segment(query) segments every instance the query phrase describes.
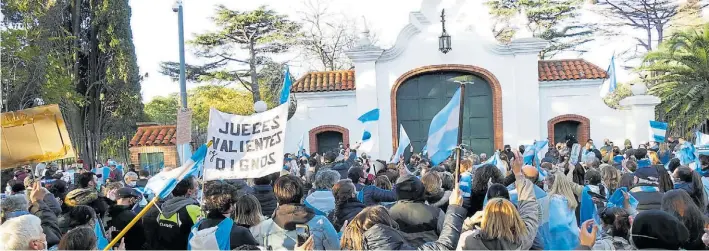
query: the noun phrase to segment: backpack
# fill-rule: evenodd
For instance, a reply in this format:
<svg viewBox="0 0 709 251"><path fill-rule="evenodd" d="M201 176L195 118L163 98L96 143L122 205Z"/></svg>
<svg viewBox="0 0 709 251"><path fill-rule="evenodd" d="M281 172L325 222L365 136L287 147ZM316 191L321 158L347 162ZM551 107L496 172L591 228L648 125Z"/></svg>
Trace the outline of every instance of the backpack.
<svg viewBox="0 0 709 251"><path fill-rule="evenodd" d="M231 250L230 245L231 230L234 222L229 218L225 218L216 226L199 230L199 226L203 221L202 219L192 227L189 237L188 246L188 250Z"/></svg>

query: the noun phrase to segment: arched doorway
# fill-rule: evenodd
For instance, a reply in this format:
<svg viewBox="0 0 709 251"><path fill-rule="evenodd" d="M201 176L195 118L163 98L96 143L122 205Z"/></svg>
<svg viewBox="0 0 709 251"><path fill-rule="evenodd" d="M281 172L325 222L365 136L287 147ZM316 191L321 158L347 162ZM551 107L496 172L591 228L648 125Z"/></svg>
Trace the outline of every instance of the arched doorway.
<svg viewBox="0 0 709 251"><path fill-rule="evenodd" d="M496 149L502 148L502 118L500 88L499 83L491 73L478 67L462 65L439 65L424 67L407 72L398 79L392 91L392 124L394 148L398 143L398 125L403 125L411 141L415 151L419 152L426 143L431 120L447 103L459 86L450 79L466 75L472 78L473 84L466 85L464 117L463 126L463 143L475 152L491 153Z"/></svg>
<svg viewBox="0 0 709 251"><path fill-rule="evenodd" d="M324 125L311 129L309 132L309 146L311 154L318 153L322 154L329 151L338 149L341 142L344 146L349 145L349 130L343 127L335 125Z"/></svg>
<svg viewBox="0 0 709 251"><path fill-rule="evenodd" d="M558 143L559 142L565 142L566 136L573 135L582 144L586 142L590 137L590 120L584 116L573 114L567 114L555 117L549 120L547 124L548 130L548 135L550 142Z"/></svg>

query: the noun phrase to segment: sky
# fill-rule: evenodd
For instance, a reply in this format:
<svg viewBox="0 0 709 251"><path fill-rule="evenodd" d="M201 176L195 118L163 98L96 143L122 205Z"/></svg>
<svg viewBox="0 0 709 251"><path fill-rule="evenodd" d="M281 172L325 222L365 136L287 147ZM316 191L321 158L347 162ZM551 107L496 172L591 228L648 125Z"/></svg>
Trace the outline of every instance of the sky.
<svg viewBox="0 0 709 251"><path fill-rule="evenodd" d="M131 0L132 13L131 24L138 63L141 75L149 74L142 84L142 96L144 102L148 102L156 96L163 96L179 91L179 86L177 82L159 72L161 61L179 61L177 22L177 14L171 10L175 0ZM366 19L370 29L377 34L381 45L386 49L393 44L399 32L408 22L408 16L410 12L419 10L422 0L324 0L332 11L359 20L362 16ZM222 4L231 9L251 10L265 4L279 13L289 15L292 19L297 20L299 10L303 10L303 0L183 0L185 41L191 40L195 34L211 31L216 28L213 24L211 18L217 5ZM621 51L635 46L632 38L622 36L611 39L599 39L588 45L589 52L579 56L574 53L562 54L553 59L583 58L605 69L614 51ZM604 18L585 10L581 21L601 22ZM622 82L634 78L633 74L618 67L618 81ZM186 63L191 64L198 64L202 61L192 56L190 45L186 45ZM296 65L291 67L291 72L296 78L304 74L305 69ZM199 84L187 82L187 89L193 88ZM624 65L621 61L616 65Z"/></svg>

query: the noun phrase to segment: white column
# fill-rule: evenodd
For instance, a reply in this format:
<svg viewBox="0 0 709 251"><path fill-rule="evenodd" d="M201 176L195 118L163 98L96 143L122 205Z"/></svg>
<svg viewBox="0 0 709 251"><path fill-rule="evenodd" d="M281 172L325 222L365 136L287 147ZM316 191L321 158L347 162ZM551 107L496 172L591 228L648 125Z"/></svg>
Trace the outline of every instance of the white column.
<svg viewBox="0 0 709 251"><path fill-rule="evenodd" d="M376 60L380 57L383 51L380 47L374 46L368 38L368 31L364 31L360 39L357 46L346 52L349 58L353 61L355 71L356 99L357 114L354 115L355 119L365 113L371 110L379 107L377 96L376 67L375 66ZM382 130L375 130L371 136L379 140L368 154L374 159L379 158L383 158L379 153L381 146L381 140L383 136L380 132ZM356 128L350 128L350 144L361 141L363 127L361 125ZM388 117L380 115L379 123ZM379 129L379 124L376 125Z"/></svg>
<svg viewBox="0 0 709 251"><path fill-rule="evenodd" d="M514 68L514 78L513 89L515 99L513 103L513 107L507 106L509 109L503 111L515 113L516 125L512 126L514 138L514 142L505 142L505 144L517 145L526 144L530 144L535 140L541 140L546 127L541 124L547 125L541 122L540 103L539 98L538 53L547 46L548 42L538 38L529 37L514 39L510 44L510 49L514 55L512 64Z"/></svg>
<svg viewBox="0 0 709 251"><path fill-rule="evenodd" d="M646 88L644 84L637 84L630 87L634 95L621 100L619 104L627 109L625 121L626 125L626 136L636 146L642 142L646 142L650 140L649 130L650 132L649 121L651 120L655 120L655 106L659 104L661 100L658 97L650 95L645 95Z"/></svg>

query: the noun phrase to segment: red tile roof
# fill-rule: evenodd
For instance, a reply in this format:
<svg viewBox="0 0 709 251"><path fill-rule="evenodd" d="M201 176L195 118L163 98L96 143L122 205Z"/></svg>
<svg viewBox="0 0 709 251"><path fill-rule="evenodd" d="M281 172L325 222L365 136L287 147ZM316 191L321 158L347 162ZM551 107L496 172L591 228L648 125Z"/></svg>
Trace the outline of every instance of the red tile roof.
<svg viewBox="0 0 709 251"><path fill-rule="evenodd" d="M158 126L152 125L150 126L144 126L138 127L136 133L130 141L129 143L129 147L140 146L172 146L176 145L176 126L172 125Z"/></svg>
<svg viewBox="0 0 709 251"><path fill-rule="evenodd" d="M549 81L570 80L593 79L604 79L608 76L606 71L591 63L582 59L567 59L563 60L542 60L538 62L539 81Z"/></svg>
<svg viewBox="0 0 709 251"><path fill-rule="evenodd" d="M302 77L295 82L291 89L293 93L311 92L344 91L355 90L355 83L354 70L341 70L337 71L311 72Z"/></svg>
<svg viewBox="0 0 709 251"><path fill-rule="evenodd" d="M601 68L583 59L564 59L562 60L542 60L538 61L538 65L539 81L554 81L573 80L596 79L604 79L608 77L607 72ZM354 74L354 70L341 70L338 71L311 72L302 77L295 82L291 90L293 93L314 92L341 91L356 90Z"/></svg>

